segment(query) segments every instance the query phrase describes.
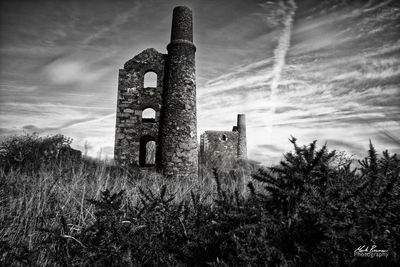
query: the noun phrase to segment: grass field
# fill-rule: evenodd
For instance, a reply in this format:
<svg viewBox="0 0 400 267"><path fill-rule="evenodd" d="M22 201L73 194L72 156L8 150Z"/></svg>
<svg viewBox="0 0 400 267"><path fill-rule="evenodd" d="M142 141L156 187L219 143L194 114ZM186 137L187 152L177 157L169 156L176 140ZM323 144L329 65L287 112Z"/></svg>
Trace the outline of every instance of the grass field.
<svg viewBox="0 0 400 267"><path fill-rule="evenodd" d="M53 151L70 145L71 140L61 136L50 137L20 136L4 140L1 147L0 266L314 266L323 264L331 266L394 266L399 263L400 180L399 182L400 160L398 156L385 153L379 157L371 144L368 157L360 162L358 168L352 167L350 158L324 148L317 149L316 143L300 147L293 138L293 151L286 153L279 166L267 168L245 161L223 163L220 170L202 169L203 177L195 181L164 180L161 175L153 173L139 173L134 170L120 170L109 163L85 158L62 156ZM370 257L354 256L354 250L363 245L386 251L387 255Z"/></svg>

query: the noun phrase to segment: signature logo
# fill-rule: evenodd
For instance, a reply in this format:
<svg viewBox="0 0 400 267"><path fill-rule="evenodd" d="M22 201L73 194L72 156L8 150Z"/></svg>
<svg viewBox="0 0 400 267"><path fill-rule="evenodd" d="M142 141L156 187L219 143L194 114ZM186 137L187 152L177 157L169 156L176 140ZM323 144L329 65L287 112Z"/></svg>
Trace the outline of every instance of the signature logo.
<svg viewBox="0 0 400 267"><path fill-rule="evenodd" d="M363 246L358 247L354 252L354 256L361 257L368 257L372 258L377 257L388 257L388 254L389 256L388 250L376 249L377 247L376 245L372 245L371 247L363 245Z"/></svg>

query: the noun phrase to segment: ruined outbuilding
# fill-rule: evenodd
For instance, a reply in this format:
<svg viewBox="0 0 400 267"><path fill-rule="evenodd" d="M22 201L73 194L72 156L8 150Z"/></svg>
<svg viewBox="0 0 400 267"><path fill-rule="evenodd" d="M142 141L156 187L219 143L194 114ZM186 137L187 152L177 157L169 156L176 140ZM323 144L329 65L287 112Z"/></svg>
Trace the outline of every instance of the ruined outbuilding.
<svg viewBox="0 0 400 267"><path fill-rule="evenodd" d="M119 70L117 111L114 158L118 165L124 167L158 171L168 177L197 179L198 175L198 155L196 100L195 59L196 48L193 42L193 32L192 13L190 9L184 6L174 7L172 20L171 39L167 47L168 54L163 54L151 48L145 50L125 63L124 68ZM232 153L241 158L246 158L246 129L243 115L239 115L237 128L230 132L219 132L207 131L202 137L202 151L210 151L211 147L215 145L215 153ZM217 143L217 139L223 143Z"/></svg>
<svg viewBox="0 0 400 267"><path fill-rule="evenodd" d="M245 116L244 114L238 114L237 119L237 125L232 127L232 131L217 131L209 130L204 132L200 137L200 158L204 161L208 160L211 161L217 159L247 159L246 127Z"/></svg>

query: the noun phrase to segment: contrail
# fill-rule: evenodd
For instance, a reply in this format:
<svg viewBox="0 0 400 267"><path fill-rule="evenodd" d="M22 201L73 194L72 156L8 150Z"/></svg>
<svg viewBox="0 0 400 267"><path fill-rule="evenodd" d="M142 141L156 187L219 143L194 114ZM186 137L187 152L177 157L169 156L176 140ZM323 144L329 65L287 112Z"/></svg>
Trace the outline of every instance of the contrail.
<svg viewBox="0 0 400 267"><path fill-rule="evenodd" d="M275 98L277 89L283 68L285 64L285 58L290 45L290 40L293 20L297 6L294 0L290 0L287 2L288 6L289 12L284 22L284 27L283 32L279 39L278 45L274 51L274 62L272 74L272 80L270 86L271 90L270 101L270 105L272 112L272 116L275 112L276 106L276 100Z"/></svg>

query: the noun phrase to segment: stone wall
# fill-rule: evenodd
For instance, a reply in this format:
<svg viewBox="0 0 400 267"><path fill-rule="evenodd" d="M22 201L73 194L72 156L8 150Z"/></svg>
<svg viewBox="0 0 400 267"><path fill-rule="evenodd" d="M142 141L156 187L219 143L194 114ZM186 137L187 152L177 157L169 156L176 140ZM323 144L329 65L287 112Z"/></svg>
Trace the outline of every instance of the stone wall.
<svg viewBox="0 0 400 267"><path fill-rule="evenodd" d="M200 154L201 162L204 164L208 163L209 166L220 165L224 161L238 158L237 157L238 145L238 132L234 131L205 131L200 137Z"/></svg>
<svg viewBox="0 0 400 267"><path fill-rule="evenodd" d="M189 8L181 6L174 9L172 23L171 40L167 47L168 55L162 54L153 49L147 49L124 64L124 69L119 70L118 95L115 143L115 160L118 165L129 168L138 167L147 170L157 170L164 174L166 178L173 178L196 179L198 175L198 155L195 63L195 56L196 48L193 42L193 32L192 13ZM219 161L230 158L247 158L245 116L239 113L237 123L233 131L207 131L201 136L200 159L215 160L214 165ZM157 86L144 88L144 75L150 71L157 74ZM150 164L148 162L147 143L155 144L155 161ZM142 111L147 108L155 110L155 120L143 120Z"/></svg>
<svg viewBox="0 0 400 267"><path fill-rule="evenodd" d="M174 9L172 22L171 41L167 47L168 55L162 54L153 49L147 49L127 62L119 73L117 113L115 148L115 159L118 165L125 167L143 167L148 170L147 158L142 158L146 151L145 143L155 141L156 147L156 159L153 168L161 172L168 178L175 178L196 179L198 175L198 154L196 100L195 57L196 48L192 42L193 38L192 12L189 8L181 6ZM157 86L153 88L143 88L144 74L149 71L157 73ZM156 111L155 121L142 120L142 111L146 108L151 108Z"/></svg>
<svg viewBox="0 0 400 267"><path fill-rule="evenodd" d="M233 127L233 131L205 131L200 137L200 159L202 164L212 168L217 167L227 161L238 159L247 159L246 131L245 114L238 114L237 121L237 125Z"/></svg>
<svg viewBox="0 0 400 267"><path fill-rule="evenodd" d="M118 165L125 167L136 167L140 166L139 158L141 149L140 142L152 139L156 142L156 163L154 167L158 166L160 162L160 132L162 103L162 99L164 88L165 67L166 55L160 53L153 49L147 49L124 64L124 69L119 70L118 93L115 144L115 159ZM149 70L157 74L157 87L152 87L144 88L144 76ZM155 122L150 122L142 121L142 111L147 108L152 108L155 112Z"/></svg>

